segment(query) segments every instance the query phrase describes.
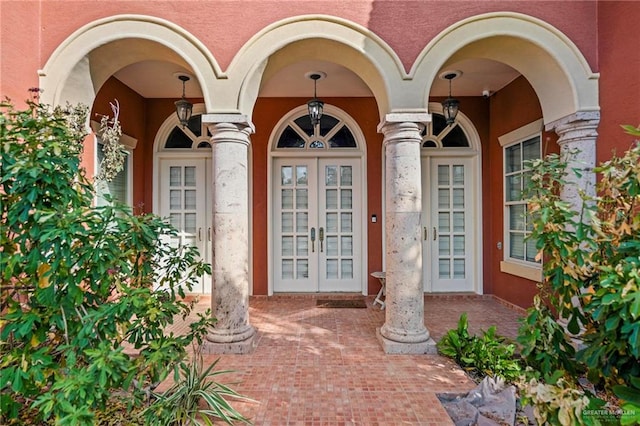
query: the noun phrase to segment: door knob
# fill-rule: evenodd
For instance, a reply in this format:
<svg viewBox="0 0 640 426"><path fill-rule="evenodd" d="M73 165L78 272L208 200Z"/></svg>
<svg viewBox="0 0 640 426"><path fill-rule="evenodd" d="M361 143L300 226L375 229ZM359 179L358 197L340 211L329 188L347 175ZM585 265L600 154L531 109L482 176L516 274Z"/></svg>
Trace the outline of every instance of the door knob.
<svg viewBox="0 0 640 426"><path fill-rule="evenodd" d="M324 235L324 231L323 227L320 227L319 230L319 234L320 248L320 252L323 252L323 245Z"/></svg>
<svg viewBox="0 0 640 426"><path fill-rule="evenodd" d="M316 232L315 227L312 227L310 232L310 236L312 244L312 252L315 252L315 246Z"/></svg>

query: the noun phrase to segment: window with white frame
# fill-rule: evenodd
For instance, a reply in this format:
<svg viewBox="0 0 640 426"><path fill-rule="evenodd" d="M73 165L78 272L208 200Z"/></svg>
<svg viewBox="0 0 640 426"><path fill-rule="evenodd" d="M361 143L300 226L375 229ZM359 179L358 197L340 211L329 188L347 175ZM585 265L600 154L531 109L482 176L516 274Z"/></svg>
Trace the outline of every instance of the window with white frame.
<svg viewBox="0 0 640 426"><path fill-rule="evenodd" d="M541 261L536 260L537 251L535 240L528 238L533 230L533 219L528 212L527 203L524 191L531 180L532 172L528 167L528 161L540 159L542 155L541 139L542 121L539 120L498 138L503 148L504 173L504 260L501 264L501 271L533 280L540 280Z"/></svg>
<svg viewBox="0 0 640 426"><path fill-rule="evenodd" d="M533 229L532 219L527 212L527 201L524 197L523 191L530 182L532 172L527 167L527 161L540 159L541 152L540 134L526 140L504 147L505 192L505 227L506 247L505 258L518 261L538 263L535 258L537 253L535 240L527 239Z"/></svg>
<svg viewBox="0 0 640 426"><path fill-rule="evenodd" d="M106 200L108 195L113 201L130 205L132 201L131 178L131 152L127 149L123 169L112 180L108 182L101 180L95 181L96 199L96 205L100 206L112 204L113 203ZM96 175L100 174L100 166L104 157L103 148L104 145L98 137L96 147L96 159L97 157Z"/></svg>

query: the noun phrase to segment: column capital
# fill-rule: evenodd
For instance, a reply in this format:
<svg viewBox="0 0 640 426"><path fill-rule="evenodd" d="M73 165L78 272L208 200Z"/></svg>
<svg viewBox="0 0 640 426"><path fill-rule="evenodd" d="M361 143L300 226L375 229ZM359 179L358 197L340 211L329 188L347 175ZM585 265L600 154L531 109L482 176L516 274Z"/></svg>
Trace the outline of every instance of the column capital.
<svg viewBox="0 0 640 426"><path fill-rule="evenodd" d="M404 123L411 123L415 125L420 125L424 126L428 123L432 121L432 115L426 112L415 111L411 112L396 112L385 114L383 121L379 124L377 129L379 133L386 133L391 128L395 128L395 125L401 125Z"/></svg>
<svg viewBox="0 0 640 426"><path fill-rule="evenodd" d="M553 130L558 134L559 138L557 142L560 146L569 143L587 140L595 140L598 135L597 130L600 120L600 110L591 110L589 111L580 111L552 122L545 125L545 129L549 131Z"/></svg>

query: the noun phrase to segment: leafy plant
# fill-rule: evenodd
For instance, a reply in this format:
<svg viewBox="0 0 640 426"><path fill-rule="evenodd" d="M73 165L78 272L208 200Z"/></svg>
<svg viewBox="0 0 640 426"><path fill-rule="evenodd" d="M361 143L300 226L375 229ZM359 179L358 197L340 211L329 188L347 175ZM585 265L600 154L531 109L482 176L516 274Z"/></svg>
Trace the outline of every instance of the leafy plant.
<svg viewBox="0 0 640 426"><path fill-rule="evenodd" d="M185 359L187 345L200 341L214 321L208 311L192 324L188 335L180 336L164 332L176 315L187 316L192 306L183 300L184 295L211 267L198 260L197 250L192 247L172 248L162 242L177 231L154 215L135 216L128 207L119 205L94 207L94 189L80 165L87 109L82 107L51 108L31 102L26 110L17 112L8 101L0 104L0 155L2 171L0 178L0 303L2 311L0 326L0 424L27 424L93 425L100 413L108 411L114 395L125 393L132 408L141 406L150 387L160 382ZM126 345L135 357L124 351Z"/></svg>
<svg viewBox="0 0 640 426"><path fill-rule="evenodd" d="M543 259L544 282L540 286L541 292L520 328L518 341L523 345L522 352L528 365L546 372L557 370L563 372L566 379L585 370L590 381L621 398L623 407L629 412L640 413L640 307L640 142L636 142L622 157L615 157L595 169L600 176L594 197L581 192L582 205L579 211L560 198L560 188L569 181L567 167L569 159L554 155L530 164L534 173L529 190L530 195L529 208L534 220L534 230L532 236ZM640 128L623 126L631 135L640 136ZM575 341L579 342L580 351L574 351ZM559 317L565 321L562 325L557 323ZM573 170L578 177L581 171Z"/></svg>
<svg viewBox="0 0 640 426"><path fill-rule="evenodd" d="M236 422L251 424L251 422L231 406L227 399L229 398L253 402L253 400L239 394L227 386L216 381L217 376L233 372L229 370L215 370L219 358L205 369L202 355L198 350L197 359L189 363L182 362L175 370L174 377L175 384L164 393L154 393L155 402L142 413L150 425L164 425L184 426L192 424L197 424L201 421L208 425L213 425L212 418L218 418L229 424Z"/></svg>
<svg viewBox="0 0 640 426"><path fill-rule="evenodd" d="M520 376L521 370L518 360L514 358L515 345L506 343L504 338L497 335L496 327L492 326L479 337L468 333L468 325L467 314L463 313L460 318L456 329L449 330L445 336L437 343L437 347L441 354L454 359L460 365L469 370L482 375L499 376L512 382Z"/></svg>

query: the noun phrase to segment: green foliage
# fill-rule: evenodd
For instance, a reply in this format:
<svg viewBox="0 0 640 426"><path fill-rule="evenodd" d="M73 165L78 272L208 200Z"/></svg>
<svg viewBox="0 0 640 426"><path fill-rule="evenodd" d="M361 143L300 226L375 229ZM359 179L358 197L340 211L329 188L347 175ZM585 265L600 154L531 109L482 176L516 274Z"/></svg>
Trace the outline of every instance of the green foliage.
<svg viewBox="0 0 640 426"><path fill-rule="evenodd" d="M640 398L640 142L636 142L623 156L613 158L595 169L599 176L595 197L581 193L583 203L579 212L560 198L560 190L574 174L579 177L579 170L566 170L569 159L554 155L531 164L534 174L529 189L530 201L529 206L534 222L534 230L531 237L537 241L537 247L544 256L544 281L540 286L541 292L521 326L518 340L523 346L522 352L528 365L544 372L559 370L568 378L585 370L590 381L617 395L631 412ZM623 126L631 135L640 136L640 128ZM580 350L575 352L572 339L580 340ZM556 324L558 317L564 318L565 325Z"/></svg>
<svg viewBox="0 0 640 426"><path fill-rule="evenodd" d="M80 166L86 109L69 107L53 109L31 103L26 111L16 111L9 103L2 103L0 119L0 149L2 172L0 179L0 299L2 310L0 329L0 424L32 424L93 425L98 414L106 412L114 395L125 392L132 407L142 405L146 390L161 381L185 358L188 345L201 340L213 321L208 313L202 314L185 337L164 331L177 315L187 315L192 307L181 298L211 267L198 261L197 249L190 247L172 248L162 242L176 231L159 218L151 215L135 216L126 206L93 207L94 191ZM137 354L130 356L125 347Z"/></svg>
<svg viewBox="0 0 640 426"><path fill-rule="evenodd" d="M201 421L208 425L212 425L212 418L218 418L229 424L242 423L251 424L251 422L234 409L226 399L230 398L253 402L253 400L239 394L227 386L215 381L216 376L232 372L228 370L214 370L219 360L215 361L203 370L203 357L199 352L196 360L188 364L183 362L175 370L174 378L175 384L164 393L153 395L158 400L142 413L149 425L163 426L167 425L182 426L192 424L197 424Z"/></svg>
<svg viewBox="0 0 640 426"><path fill-rule="evenodd" d="M509 381L514 381L521 375L520 363L514 358L515 345L506 343L504 338L497 335L495 326L491 326L482 336L470 335L468 331L467 313L463 313L460 318L456 329L449 330L445 336L436 344L440 353L453 359L464 368L478 374L502 377Z"/></svg>

